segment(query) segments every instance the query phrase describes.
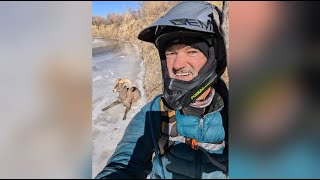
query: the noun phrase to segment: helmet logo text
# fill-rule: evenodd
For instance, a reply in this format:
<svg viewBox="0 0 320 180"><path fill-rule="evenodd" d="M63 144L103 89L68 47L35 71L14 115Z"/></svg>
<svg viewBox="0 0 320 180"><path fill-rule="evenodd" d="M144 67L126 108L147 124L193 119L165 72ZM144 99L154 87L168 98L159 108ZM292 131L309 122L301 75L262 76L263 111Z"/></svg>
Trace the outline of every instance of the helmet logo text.
<svg viewBox="0 0 320 180"><path fill-rule="evenodd" d="M199 27L204 28L207 30L209 29L211 32L213 28L212 22L209 19L206 24L203 22L199 20L193 19L181 18L183 19L178 19L170 20L171 23L175 25L186 25Z"/></svg>
<svg viewBox="0 0 320 180"><path fill-rule="evenodd" d="M193 95L191 97L192 100L196 98L199 94L203 92L203 90L207 88L211 83L211 80L210 82L205 85L205 86L201 88Z"/></svg>

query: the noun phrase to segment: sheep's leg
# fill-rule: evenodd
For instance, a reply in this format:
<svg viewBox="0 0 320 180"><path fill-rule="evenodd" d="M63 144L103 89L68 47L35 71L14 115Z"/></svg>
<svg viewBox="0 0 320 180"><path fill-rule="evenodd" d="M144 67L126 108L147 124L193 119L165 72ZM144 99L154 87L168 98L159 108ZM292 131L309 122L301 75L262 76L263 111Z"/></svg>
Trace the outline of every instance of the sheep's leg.
<svg viewBox="0 0 320 180"><path fill-rule="evenodd" d="M126 116L128 112L131 108L131 106L127 106L125 112L123 119L124 121L126 118Z"/></svg>
<svg viewBox="0 0 320 180"><path fill-rule="evenodd" d="M108 106L102 109L102 111L105 111L114 106L121 103L120 100L118 100L114 102Z"/></svg>

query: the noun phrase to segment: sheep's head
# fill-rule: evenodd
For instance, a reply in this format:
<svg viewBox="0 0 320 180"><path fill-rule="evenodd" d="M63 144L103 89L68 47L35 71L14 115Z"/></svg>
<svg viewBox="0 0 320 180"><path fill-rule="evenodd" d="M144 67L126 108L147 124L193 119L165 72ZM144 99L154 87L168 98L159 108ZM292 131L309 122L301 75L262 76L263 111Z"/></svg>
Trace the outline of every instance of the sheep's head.
<svg viewBox="0 0 320 180"><path fill-rule="evenodd" d="M125 78L117 78L116 80L116 84L113 90L113 92L118 92L122 89L124 88L122 87L130 88L132 87L132 83L129 79Z"/></svg>

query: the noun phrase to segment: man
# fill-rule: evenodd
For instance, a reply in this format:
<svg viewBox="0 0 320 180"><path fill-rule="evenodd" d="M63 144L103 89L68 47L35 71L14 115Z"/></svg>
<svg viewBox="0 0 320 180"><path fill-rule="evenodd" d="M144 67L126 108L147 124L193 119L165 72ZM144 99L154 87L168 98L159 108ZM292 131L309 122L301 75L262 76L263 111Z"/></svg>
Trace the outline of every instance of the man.
<svg viewBox="0 0 320 180"><path fill-rule="evenodd" d="M95 178L146 178L148 174L153 178L227 178L227 150L226 146L227 136L226 129L228 117L227 112L228 90L220 77L226 68L226 52L224 40L220 30L221 12L217 7L205 2L182 2L170 9L168 13L140 33L138 37L141 40L154 43L158 50L160 55L164 87L163 95L157 97L149 103L132 119L114 153L103 170Z"/></svg>

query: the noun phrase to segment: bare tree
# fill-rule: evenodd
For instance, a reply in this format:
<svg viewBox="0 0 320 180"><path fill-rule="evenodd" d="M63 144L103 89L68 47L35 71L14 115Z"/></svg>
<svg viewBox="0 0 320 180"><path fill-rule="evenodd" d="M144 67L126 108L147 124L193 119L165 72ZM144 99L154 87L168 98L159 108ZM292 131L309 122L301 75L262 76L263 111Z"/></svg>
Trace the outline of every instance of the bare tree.
<svg viewBox="0 0 320 180"><path fill-rule="evenodd" d="M106 25L106 19L100 16L93 16L92 19L92 24L93 26L97 26L98 28L99 29L101 25Z"/></svg>

